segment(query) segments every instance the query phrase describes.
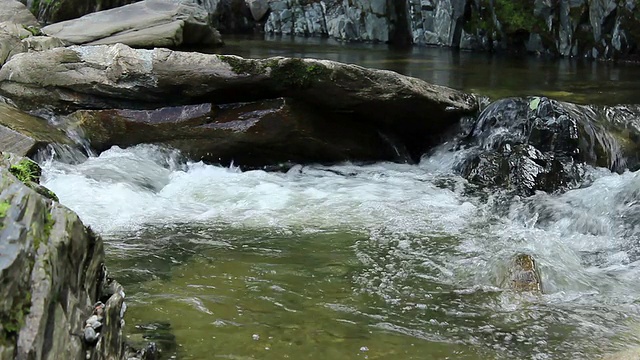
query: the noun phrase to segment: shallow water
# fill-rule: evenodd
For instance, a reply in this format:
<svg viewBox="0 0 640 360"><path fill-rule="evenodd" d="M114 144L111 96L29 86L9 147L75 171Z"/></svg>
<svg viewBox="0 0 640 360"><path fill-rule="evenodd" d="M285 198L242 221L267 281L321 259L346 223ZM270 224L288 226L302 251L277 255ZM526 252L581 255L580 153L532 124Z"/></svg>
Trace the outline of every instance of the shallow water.
<svg viewBox="0 0 640 360"><path fill-rule="evenodd" d="M450 172L458 153L439 152L415 165L382 163L372 165L296 166L286 173L248 171L187 162L174 152L151 146L139 146L125 150L114 148L77 166L48 161L44 166L44 184L56 192L62 201L107 239L107 265L128 290L128 327L133 341L151 333L143 328L160 324L171 329L161 340L166 353L182 359L230 358L387 359L592 359L639 342L640 263L639 259L640 183L637 173L614 174L593 168L591 185L562 195L539 194L525 200L498 193L483 193ZM543 284L543 294L517 294L502 287L510 258L520 253L531 254L537 260Z"/></svg>

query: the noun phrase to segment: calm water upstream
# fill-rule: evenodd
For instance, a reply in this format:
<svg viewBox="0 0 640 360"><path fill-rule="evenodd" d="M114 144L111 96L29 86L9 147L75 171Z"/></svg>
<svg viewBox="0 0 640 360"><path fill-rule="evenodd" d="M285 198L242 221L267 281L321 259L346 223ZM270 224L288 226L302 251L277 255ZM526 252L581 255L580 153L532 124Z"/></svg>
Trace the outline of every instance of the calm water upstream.
<svg viewBox="0 0 640 360"><path fill-rule="evenodd" d="M640 67L636 64L618 64L570 59L553 59L532 56L512 57L452 50L445 48L434 48L418 47L408 50L393 50L383 44L343 44L330 39L274 37L261 38L237 36L225 38L226 46L212 51L217 53L230 54L253 58L262 58L276 56L319 58L391 70L441 85L498 98L510 96L543 95L558 99L580 103L601 104L638 103L638 80L640 76Z"/></svg>
<svg viewBox="0 0 640 360"><path fill-rule="evenodd" d="M561 195L539 194L527 200L475 190L450 171L459 154L439 151L415 165L381 163L370 165L296 166L286 173L241 170L189 162L170 150L144 145L128 149L114 148L75 166L51 161L44 163L44 182L89 225L102 234L107 243L107 265L128 291L128 331L134 341L145 337L157 340L171 357L185 359L596 359L607 353L640 344L640 174L636 173L613 174L593 168L591 186ZM564 61L554 62L537 59L512 60L436 49L416 49L409 53L394 53L382 46L323 44L317 40L307 42L236 40L228 40L227 52L256 57L279 55L317 57L393 69L444 85L491 94L553 94L577 100L605 103L633 101L633 74L640 75L640 68ZM537 258L543 283L543 294L517 294L500 287L507 274L506 264L516 254L526 252Z"/></svg>

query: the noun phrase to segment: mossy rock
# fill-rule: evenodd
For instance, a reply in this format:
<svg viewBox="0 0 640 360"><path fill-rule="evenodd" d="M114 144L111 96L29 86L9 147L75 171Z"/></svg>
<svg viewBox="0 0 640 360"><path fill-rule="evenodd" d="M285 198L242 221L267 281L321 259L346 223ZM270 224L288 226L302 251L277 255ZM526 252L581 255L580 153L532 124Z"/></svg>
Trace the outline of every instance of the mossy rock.
<svg viewBox="0 0 640 360"><path fill-rule="evenodd" d="M308 88L314 84L314 83L328 78L331 73L331 71L321 64L307 64L301 59L290 59L276 62L273 62L268 66L272 69L271 74L271 78L278 83L293 89L300 88Z"/></svg>
<svg viewBox="0 0 640 360"><path fill-rule="evenodd" d="M39 165L35 162L27 158L8 153L0 152L0 166L8 168L9 172L15 176L19 180L27 186L31 188L38 193L54 201L59 201L58 197L50 190L39 184L42 171Z"/></svg>
<svg viewBox="0 0 640 360"><path fill-rule="evenodd" d="M37 163L29 159L25 158L18 162L14 164L9 167L9 171L19 179L22 183L28 184L32 182L39 183L40 178L41 174L41 170Z"/></svg>
<svg viewBox="0 0 640 360"><path fill-rule="evenodd" d="M244 59L236 56L220 55L218 58L229 65L232 71L239 75L256 76L266 76L273 80L278 86L285 87L289 89L303 89L311 87L314 83L328 78L332 72L325 65L317 63L308 63L304 60L299 58L272 58L264 60Z"/></svg>

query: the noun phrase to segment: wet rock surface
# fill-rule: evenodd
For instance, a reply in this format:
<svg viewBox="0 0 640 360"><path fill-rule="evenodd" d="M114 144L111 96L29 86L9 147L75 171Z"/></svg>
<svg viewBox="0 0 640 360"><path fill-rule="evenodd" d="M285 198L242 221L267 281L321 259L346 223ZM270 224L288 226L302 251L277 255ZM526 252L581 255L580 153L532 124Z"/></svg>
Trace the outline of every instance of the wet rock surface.
<svg viewBox="0 0 640 360"><path fill-rule="evenodd" d="M330 163L348 160L395 160L398 155L392 145L376 129L357 122L351 122L345 115L322 116L317 110L309 109L293 99L281 98L256 102L219 105L204 104L152 110L105 110L99 111L83 110L72 114L66 119L82 133L92 148L100 152L115 146L126 147L142 143L165 144L180 150L182 154L196 160L247 166L261 166L285 162L304 163L309 162Z"/></svg>
<svg viewBox="0 0 640 360"><path fill-rule="evenodd" d="M523 292L532 292L537 293L541 291L542 285L538 268L534 259L531 255L525 254L517 254L512 260L509 269L509 287L513 290Z"/></svg>
<svg viewBox="0 0 640 360"><path fill-rule="evenodd" d="M35 358L50 359L121 359L124 349L124 340L121 332L124 309L122 301L124 294L115 281L108 279L104 265L104 252L102 240L82 224L77 215L65 207L33 190L14 175L14 165L7 167L4 162L0 168L0 250L0 310L0 353L4 358L27 359ZM88 344L84 339L83 330L86 320L94 310L93 304L100 299L106 300L105 318L95 345ZM19 164L29 160L3 155L3 159L10 164ZM106 287L116 289L113 294L105 291Z"/></svg>
<svg viewBox="0 0 640 360"><path fill-rule="evenodd" d="M32 156L39 150L50 144L72 144L72 141L67 137L63 131L52 126L44 119L23 112L6 102L0 102L0 150L13 153L22 156Z"/></svg>
<svg viewBox="0 0 640 360"><path fill-rule="evenodd" d="M471 182L479 185L504 187L525 195L532 195L537 190L552 192L577 186L584 180L585 165L603 167L620 172L636 162L637 152L634 125L635 116L622 113L633 111L628 107L593 107L561 102L542 97L502 99L491 104L478 116L463 143L471 145L470 156L460 164L459 171Z"/></svg>

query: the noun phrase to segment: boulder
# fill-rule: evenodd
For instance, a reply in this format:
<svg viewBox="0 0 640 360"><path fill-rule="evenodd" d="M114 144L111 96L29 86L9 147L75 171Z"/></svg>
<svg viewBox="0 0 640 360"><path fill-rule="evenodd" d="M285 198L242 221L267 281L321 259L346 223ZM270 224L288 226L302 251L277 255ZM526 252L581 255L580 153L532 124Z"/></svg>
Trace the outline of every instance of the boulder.
<svg viewBox="0 0 640 360"><path fill-rule="evenodd" d="M25 38L21 41L24 45L27 51L43 51L65 46L64 42L56 37L42 36L32 36Z"/></svg>
<svg viewBox="0 0 640 360"><path fill-rule="evenodd" d="M101 152L115 145L125 147L143 143L166 144L181 150L183 154L193 159L211 162L233 163L239 165L253 167L290 162L309 162L332 163L348 160L396 160L397 154L391 144L386 141L375 128L356 122L350 122L347 116L324 117L294 100L281 98L272 100L216 106L205 104L148 110L80 110L67 117L72 126L79 128L92 148Z"/></svg>
<svg viewBox="0 0 640 360"><path fill-rule="evenodd" d="M584 165L603 167L621 173L633 162L637 162L639 133L631 119L637 119L637 113L633 116L625 115L624 111L630 112L631 107L603 107L580 105L557 101L542 97L503 99L490 104L478 117L464 144L473 146L469 157L460 165L459 170L470 182L485 186L500 186L509 188L523 195L531 195L538 190L550 192L577 186L582 182L585 172Z"/></svg>
<svg viewBox="0 0 640 360"><path fill-rule="evenodd" d="M23 39L33 35L32 31L28 30L26 27L21 24L15 22L9 21L0 22L0 33L7 33L19 38Z"/></svg>
<svg viewBox="0 0 640 360"><path fill-rule="evenodd" d="M0 66L17 54L25 52L27 49L25 45L20 37L10 33L5 32L0 29Z"/></svg>
<svg viewBox="0 0 640 360"><path fill-rule="evenodd" d="M4 102L0 102L0 151L10 152L22 156L32 156L39 150L45 147L49 144L61 144L70 145L74 143L67 137L63 131L50 125L46 120L27 114Z"/></svg>
<svg viewBox="0 0 640 360"><path fill-rule="evenodd" d="M7 61L16 54L31 51L38 51L47 50L56 47L64 46L61 40L53 37L39 36L33 34L38 32L37 28L27 28L20 24L8 21L9 22L0 22L0 67Z"/></svg>
<svg viewBox="0 0 640 360"><path fill-rule="evenodd" d="M108 280L104 263L104 252L102 240L82 224L77 215L57 202L43 196L24 184L3 165L0 169L0 290L0 354L3 359L122 359L124 352L124 339L121 335L124 309L122 288L114 281ZM106 303L104 313L114 317L104 322L99 331L100 335L95 345L88 345L83 338L83 330L86 320L94 310L94 304L100 300ZM30 160L22 159L18 163Z"/></svg>
<svg viewBox="0 0 640 360"><path fill-rule="evenodd" d="M27 55L17 54L0 71L0 92L11 98L22 106L35 108L46 104L61 111L82 108L154 108L211 102L221 104L285 97L293 98L330 116L346 113L351 121L366 123L395 136L408 147L413 156L418 157L438 140L443 131L456 124L462 115L475 114L478 107L476 98L468 94L388 71L371 69L326 60L277 58L255 60L229 56L172 51L165 49L143 50L118 44L111 46L86 46L62 48Z"/></svg>
<svg viewBox="0 0 640 360"><path fill-rule="evenodd" d="M25 26L38 26L38 22L35 17L24 4L18 1L14 0L0 0L0 22L11 22Z"/></svg>
<svg viewBox="0 0 640 360"><path fill-rule="evenodd" d="M43 27L42 32L48 35L57 37L70 44L110 44L121 43L136 47L175 47L183 45L218 45L222 43L219 33L209 24L208 13L194 1L186 0L182 1L172 0L146 0L112 9L89 14L77 19L69 20Z"/></svg>

